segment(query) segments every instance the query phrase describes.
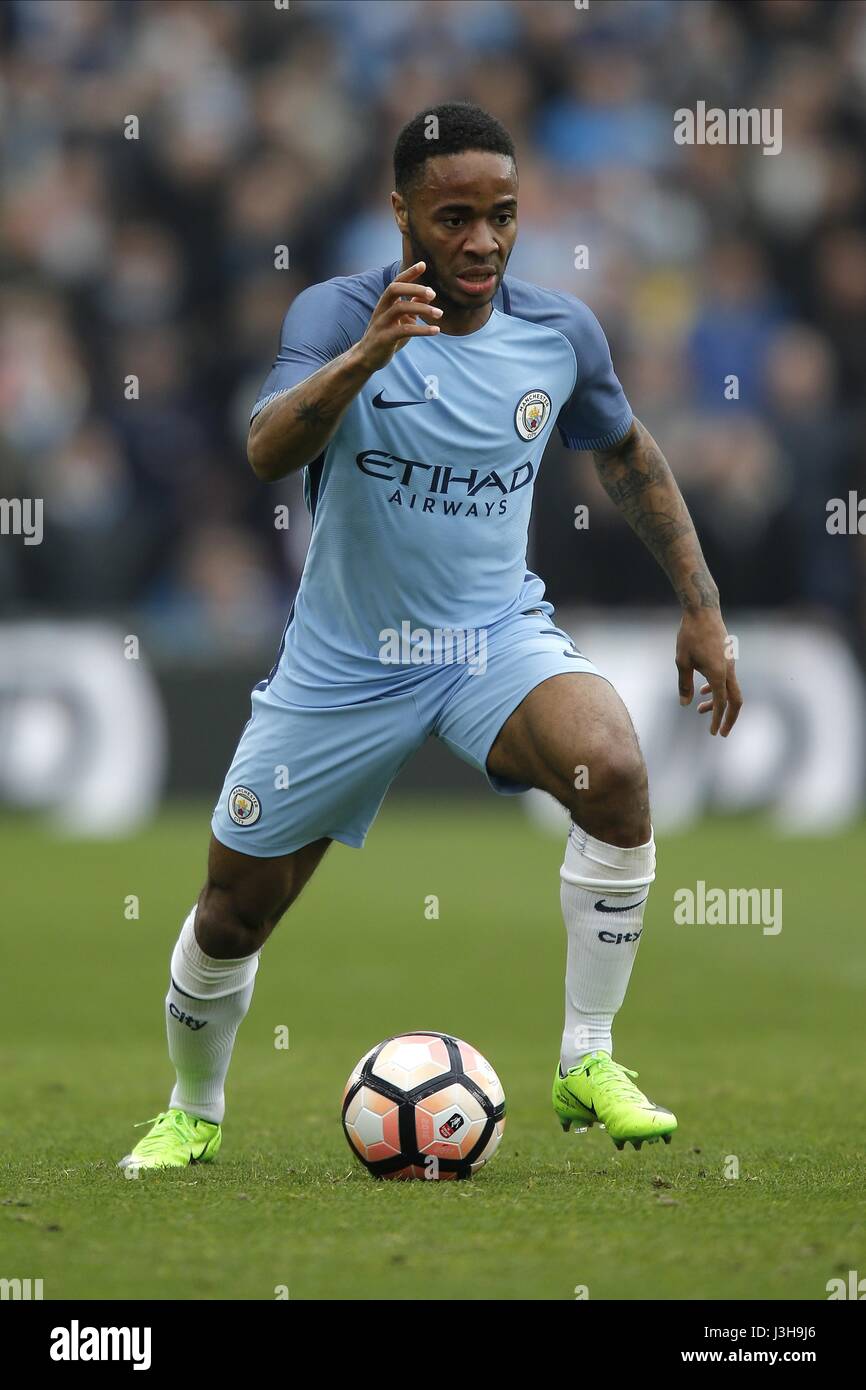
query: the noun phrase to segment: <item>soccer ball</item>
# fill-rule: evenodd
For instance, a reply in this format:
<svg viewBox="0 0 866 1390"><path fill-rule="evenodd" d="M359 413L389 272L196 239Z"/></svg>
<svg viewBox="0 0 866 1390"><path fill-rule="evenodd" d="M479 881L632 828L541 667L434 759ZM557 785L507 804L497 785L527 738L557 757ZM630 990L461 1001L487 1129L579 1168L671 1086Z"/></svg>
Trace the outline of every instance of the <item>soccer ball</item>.
<svg viewBox="0 0 866 1390"><path fill-rule="evenodd" d="M425 1031L392 1037L372 1048L353 1069L343 1093L342 1122L351 1150L372 1176L384 1178L455 1179L469 1177L492 1157L500 1143L505 1123L505 1091L492 1067L477 1050L457 1038L439 1032Z"/></svg>

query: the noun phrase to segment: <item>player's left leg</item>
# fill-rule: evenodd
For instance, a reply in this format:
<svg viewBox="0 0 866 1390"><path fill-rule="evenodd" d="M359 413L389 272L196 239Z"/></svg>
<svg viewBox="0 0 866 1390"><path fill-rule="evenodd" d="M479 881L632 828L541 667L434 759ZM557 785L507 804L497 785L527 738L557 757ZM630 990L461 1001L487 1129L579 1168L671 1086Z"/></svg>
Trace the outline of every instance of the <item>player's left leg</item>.
<svg viewBox="0 0 866 1390"><path fill-rule="evenodd" d="M554 1106L564 1128L604 1123L618 1147L669 1138L677 1124L673 1114L649 1101L631 1081L632 1074L612 1060L612 1022L624 999L642 933L645 906L655 871L655 850L650 819L646 769L627 710L611 685L597 674L570 672L551 676L535 686L508 718L492 745L487 760L487 775L500 781L537 787L552 794L571 812L572 822L561 872L561 903L567 933L566 1008L560 1063L554 1081Z"/></svg>

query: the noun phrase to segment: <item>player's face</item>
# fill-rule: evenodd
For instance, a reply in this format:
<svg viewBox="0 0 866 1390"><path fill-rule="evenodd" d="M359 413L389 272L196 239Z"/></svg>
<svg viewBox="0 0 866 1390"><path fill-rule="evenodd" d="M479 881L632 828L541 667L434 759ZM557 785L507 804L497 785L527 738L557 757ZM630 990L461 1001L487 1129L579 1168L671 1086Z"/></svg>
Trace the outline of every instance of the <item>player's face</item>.
<svg viewBox="0 0 866 1390"><path fill-rule="evenodd" d="M469 311L489 303L496 293L517 235L517 175L513 161L508 157L481 151L468 151L458 155L440 156L426 160L421 180L402 207L405 225L401 223L399 205L396 209L401 229L411 244L411 259L427 262L422 280L436 291L438 305Z"/></svg>

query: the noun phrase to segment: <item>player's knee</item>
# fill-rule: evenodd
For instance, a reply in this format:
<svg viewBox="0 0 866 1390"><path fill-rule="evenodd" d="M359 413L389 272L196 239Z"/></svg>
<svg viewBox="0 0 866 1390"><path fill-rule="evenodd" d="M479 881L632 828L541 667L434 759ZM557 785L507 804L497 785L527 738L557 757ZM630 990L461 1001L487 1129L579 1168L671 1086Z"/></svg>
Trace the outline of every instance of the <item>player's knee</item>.
<svg viewBox="0 0 866 1390"><path fill-rule="evenodd" d="M621 740L608 745L595 761L590 773L590 785L594 782L597 797L603 799L613 806L630 807L647 796L647 774L644 760L636 741Z"/></svg>
<svg viewBox="0 0 866 1390"><path fill-rule="evenodd" d="M623 737L605 740L587 759L585 765L577 769L574 790L569 793L566 803L576 822L594 836L612 844L635 845L647 842L651 832L647 774L645 764L636 739Z"/></svg>

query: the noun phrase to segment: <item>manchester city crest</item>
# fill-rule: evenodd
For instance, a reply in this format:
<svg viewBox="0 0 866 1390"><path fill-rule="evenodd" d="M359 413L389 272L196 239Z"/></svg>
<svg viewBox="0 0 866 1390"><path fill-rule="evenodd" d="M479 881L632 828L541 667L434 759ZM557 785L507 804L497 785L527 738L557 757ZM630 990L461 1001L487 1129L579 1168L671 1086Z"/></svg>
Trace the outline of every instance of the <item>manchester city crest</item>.
<svg viewBox="0 0 866 1390"><path fill-rule="evenodd" d="M233 822L240 826L248 826L254 824L261 816L261 805L259 799L253 791L243 786L237 786L230 792L228 800L228 811Z"/></svg>
<svg viewBox="0 0 866 1390"><path fill-rule="evenodd" d="M522 439L529 440L536 438L542 433L551 412L551 399L543 390L537 389L523 395L517 406L514 421L517 432Z"/></svg>

